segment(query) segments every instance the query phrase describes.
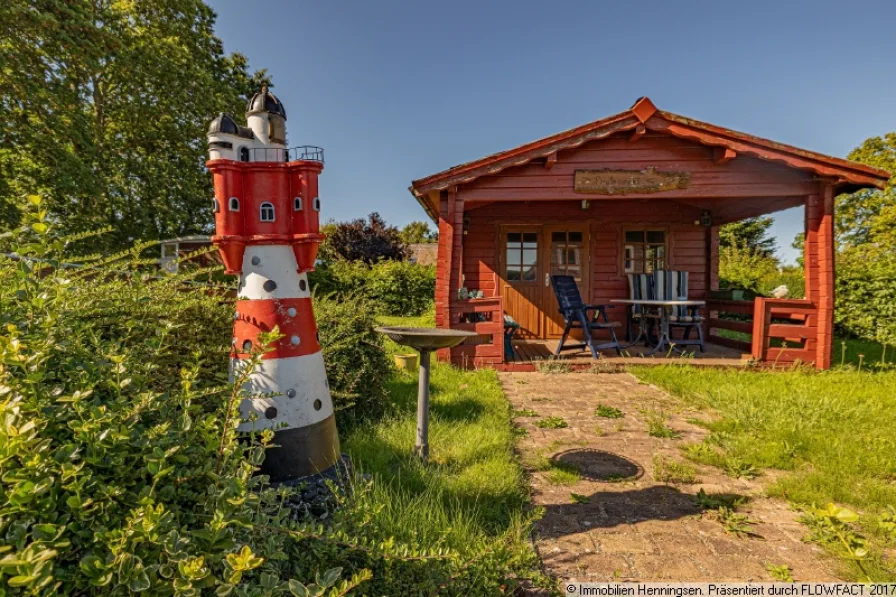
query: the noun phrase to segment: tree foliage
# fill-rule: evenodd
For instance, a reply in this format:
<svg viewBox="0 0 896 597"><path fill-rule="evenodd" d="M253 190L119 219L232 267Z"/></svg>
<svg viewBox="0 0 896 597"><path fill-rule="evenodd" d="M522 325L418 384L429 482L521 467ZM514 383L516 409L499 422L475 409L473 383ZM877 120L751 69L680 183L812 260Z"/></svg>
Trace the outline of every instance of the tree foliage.
<svg viewBox="0 0 896 597"><path fill-rule="evenodd" d="M766 257L773 257L775 252L775 239L769 236L768 232L773 223L773 217L765 217L749 218L721 226L719 230L720 247L734 247L743 248Z"/></svg>
<svg viewBox="0 0 896 597"><path fill-rule="evenodd" d="M43 0L4 0L0 12L0 144L0 226L14 226L18 220L26 193L41 193L50 219L68 234L112 225L113 231L96 241L110 247L125 247L134 239L157 239L208 231L211 224L211 180L205 169L205 127L217 111L241 112L245 96L267 78L263 71L250 75L243 55L227 55L214 32L215 13L202 0L143 0L139 2Z"/></svg>
<svg viewBox="0 0 896 597"><path fill-rule="evenodd" d="M421 221L413 221L402 228L400 232L400 238L404 244L435 243L438 239L438 232L430 230L429 223Z"/></svg>
<svg viewBox="0 0 896 597"><path fill-rule="evenodd" d="M857 247L861 245L869 244L896 249L896 177L893 177L883 190L865 189L849 194L842 194L836 198L835 223L838 241L842 247ZM848 155L848 159L896 173L896 132L890 132L883 136L869 138Z"/></svg>
<svg viewBox="0 0 896 597"><path fill-rule="evenodd" d="M320 260L325 261L359 261L369 264L375 263L380 260L405 260L409 255L409 251L401 239L398 228L388 225L377 212L369 214L367 221L361 218L347 222L329 223L321 229L328 236L320 250Z"/></svg>

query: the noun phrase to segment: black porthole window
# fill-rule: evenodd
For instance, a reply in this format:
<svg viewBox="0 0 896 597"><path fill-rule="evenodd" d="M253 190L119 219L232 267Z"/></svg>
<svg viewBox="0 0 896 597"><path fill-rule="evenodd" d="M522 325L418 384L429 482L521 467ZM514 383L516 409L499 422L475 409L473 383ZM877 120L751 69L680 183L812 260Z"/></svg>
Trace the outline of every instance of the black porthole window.
<svg viewBox="0 0 896 597"><path fill-rule="evenodd" d="M260 264L261 262L260 257L256 256L253 256L251 260L251 264L256 266Z"/></svg>
<svg viewBox="0 0 896 597"><path fill-rule="evenodd" d="M278 411L276 407L271 406L266 409L264 414L267 419L271 420L277 417Z"/></svg>
<svg viewBox="0 0 896 597"><path fill-rule="evenodd" d="M317 411L319 411L321 409L322 405L322 403L320 399L316 399L313 404L314 409Z"/></svg>
<svg viewBox="0 0 896 597"><path fill-rule="evenodd" d="M300 290L304 292L307 288L307 284L306 280L302 279L299 282L299 286Z"/></svg>
<svg viewBox="0 0 896 597"><path fill-rule="evenodd" d="M267 292L272 292L276 290L277 286L276 282L272 280L266 280L263 285L263 289Z"/></svg>

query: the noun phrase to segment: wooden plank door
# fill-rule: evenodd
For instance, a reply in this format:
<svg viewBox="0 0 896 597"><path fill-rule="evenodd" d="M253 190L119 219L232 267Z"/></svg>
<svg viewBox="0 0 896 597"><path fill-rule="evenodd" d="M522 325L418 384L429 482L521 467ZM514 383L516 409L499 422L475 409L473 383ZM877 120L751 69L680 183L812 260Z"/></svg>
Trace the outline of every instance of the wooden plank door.
<svg viewBox="0 0 896 597"><path fill-rule="evenodd" d="M558 303L550 282L550 275L570 275L575 278L584 302L589 303L591 294L588 225L561 225L557 226L546 226L543 231L542 254L541 258L543 275L542 286L541 309L543 313L543 338L557 338L561 336L565 325L563 318L558 309Z"/></svg>
<svg viewBox="0 0 896 597"><path fill-rule="evenodd" d="M516 320L522 326L517 335L522 338L543 338L542 298L543 292L542 281L545 271L542 261L544 253L542 246L543 235L541 226L508 226L500 226L499 240L499 285L505 312Z"/></svg>

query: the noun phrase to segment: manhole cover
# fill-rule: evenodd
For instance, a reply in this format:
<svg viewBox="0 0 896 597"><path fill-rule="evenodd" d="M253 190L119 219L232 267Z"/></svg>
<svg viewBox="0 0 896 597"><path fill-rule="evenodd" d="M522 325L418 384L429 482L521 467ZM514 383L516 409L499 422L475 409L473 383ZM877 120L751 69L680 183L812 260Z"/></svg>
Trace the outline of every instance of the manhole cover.
<svg viewBox="0 0 896 597"><path fill-rule="evenodd" d="M633 480L641 477L644 472L643 468L634 462L619 455L603 451L591 449L572 449L560 453L552 457L552 461L560 465L575 467L583 478L593 480L611 482L626 480Z"/></svg>

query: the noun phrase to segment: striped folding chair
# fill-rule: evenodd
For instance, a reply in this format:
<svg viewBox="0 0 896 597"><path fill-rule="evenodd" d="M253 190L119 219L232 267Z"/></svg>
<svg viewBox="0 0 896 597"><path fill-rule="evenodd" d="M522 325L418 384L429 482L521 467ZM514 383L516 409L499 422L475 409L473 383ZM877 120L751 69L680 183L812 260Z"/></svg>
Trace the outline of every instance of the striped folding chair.
<svg viewBox="0 0 896 597"><path fill-rule="evenodd" d="M655 296L657 300L688 300L688 271L657 270L653 273ZM703 318L698 312L698 307L689 307L681 305L671 307L671 314L669 318L670 328L679 327L684 329L683 340L689 339L691 329L696 328L701 352L704 350L703 329L702 331Z"/></svg>
<svg viewBox="0 0 896 597"><path fill-rule="evenodd" d="M655 298L652 274L646 273L640 274L628 274L628 278L630 293L629 298L633 300L650 300ZM631 305L628 314L626 331L628 342L631 342L633 338L633 323L636 322L641 326L643 317L652 317L651 311L642 305Z"/></svg>

